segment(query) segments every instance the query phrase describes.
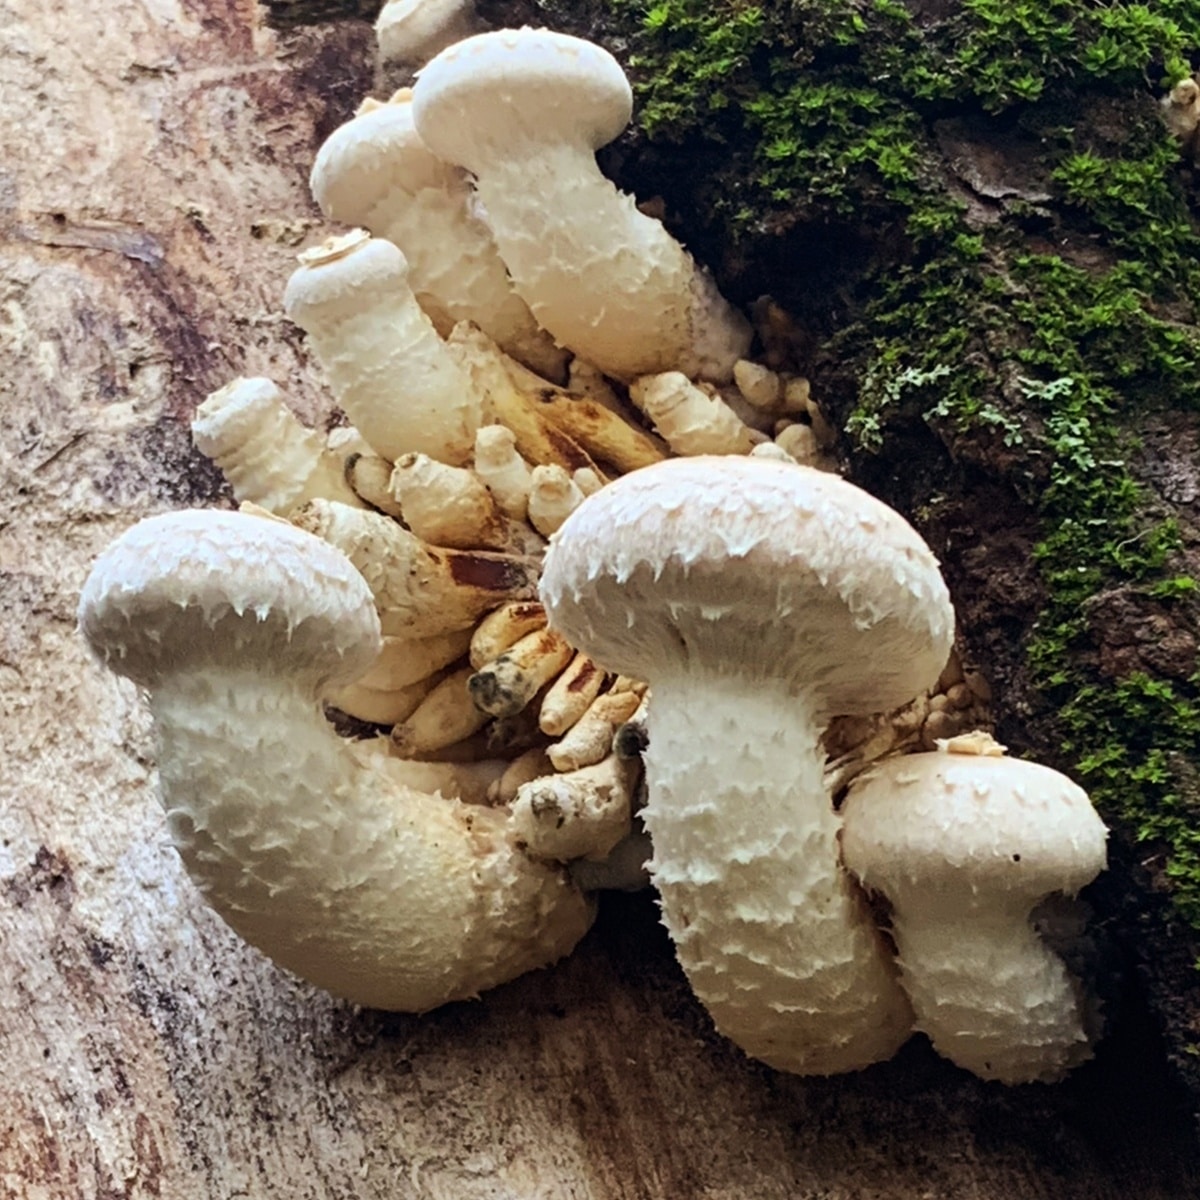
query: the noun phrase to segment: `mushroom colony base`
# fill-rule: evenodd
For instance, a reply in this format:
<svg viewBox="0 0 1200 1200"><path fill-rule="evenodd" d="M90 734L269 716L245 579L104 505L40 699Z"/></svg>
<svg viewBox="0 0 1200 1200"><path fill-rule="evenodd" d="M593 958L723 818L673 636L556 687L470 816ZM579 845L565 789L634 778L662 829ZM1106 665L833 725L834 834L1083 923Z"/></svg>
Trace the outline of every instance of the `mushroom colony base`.
<svg viewBox="0 0 1200 1200"><path fill-rule="evenodd" d="M281 914L296 865L281 829L258 829L253 808L224 802L221 820L247 826L213 831L194 777L223 738L196 728L188 706L229 694L203 659L201 686L152 673L140 681L176 698L156 703L164 756L179 743L193 774L163 759L164 789L197 792L176 837L194 876L233 927L300 974L365 1003L417 1010L480 990L566 953L587 927L586 891L643 885L648 859L688 976L722 1029L749 1053L787 1069L824 1075L890 1056L913 1028L955 1028L972 1049L957 1059L952 1035L936 1045L975 1073L1009 1082L1056 1078L1086 1055L1097 1023L1060 963L1054 986L1028 983L1024 961L957 963L951 1001L876 929L860 888L839 862L835 799L874 765L907 753L993 759L992 745L959 736L989 725L988 685L951 650L949 608L933 622L935 655L882 705L839 705L840 687L801 683L780 690L778 730L753 719L726 755L718 743L684 786L667 782L694 725L735 726L755 709L754 693L734 688L722 703L670 668L643 673L571 635L591 622L561 624L539 584L545 547L595 558L621 595L640 566L623 541L639 523L626 512L588 532L587 514L694 458L698 469L671 505L693 508L736 458L735 502L753 509L761 480L783 479L794 512L829 491L832 521L897 522L914 541L904 555L933 557L891 510L850 518L853 488L836 477L838 432L792 360L795 332L781 308L762 300L750 325L660 224L598 174L592 154L628 120L630 95L620 66L598 47L542 30L502 30L451 43L421 75L415 89L365 106L323 149L312 182L326 215L361 227L305 252L284 298L289 316L304 328L349 423L325 437L299 424L270 380L235 380L198 409L196 444L221 467L265 547L273 535L332 546L363 581L374 626L366 670L270 663L276 683L239 713L304 712L319 697L375 734L336 748L315 729L309 734L335 797L355 802L323 833L321 787L310 779L303 879L335 878L323 903L345 935L313 936ZM282 603L284 642L325 603L313 589L304 602L230 588L212 601L208 583L165 604L200 608L196 637L229 621L250 646ZM139 586L166 593L169 582L93 579L81 618L96 651L116 669L130 671ZM447 914L434 946L416 930L387 974L418 964L430 986L392 993L371 976L382 935L371 914L404 902ZM464 857L440 895L435 874L406 897L404 853L387 850L398 802L418 856L452 838ZM817 965L869 973L876 1008L848 982L826 986L801 941L754 940L808 912L812 902L830 916ZM721 844L732 794L746 783L742 748L765 774L747 794L765 818L741 848ZM703 601L685 648L738 615L737 578L709 565L730 599ZM648 844L640 809L666 829L675 793L692 806L678 859ZM860 630L886 625L894 610L846 585L838 593ZM490 125L472 141L442 115L466 104L508 125L502 150ZM223 880L237 856L253 856L254 920ZM1028 935L1028 910L1047 893L1076 891L1088 879L1067 873L1009 915ZM689 928L700 909L719 913L728 899L741 930ZM735 503L708 527L715 540L740 538L744 515ZM794 623L800 641L807 611L798 601L760 626ZM799 783L815 804L792 824L785 798ZM883 568L902 591L924 594L899 564ZM670 594L654 602L676 623L686 602ZM511 112L478 85L493 70ZM210 535L236 558L240 528ZM655 722L677 753L655 760ZM259 791L288 780L264 761ZM822 577L827 568L800 561L799 572ZM505 171L514 153L526 164L519 176ZM689 849L711 822L712 844ZM980 853L1012 857L998 841ZM565 114L574 92L585 107Z"/></svg>

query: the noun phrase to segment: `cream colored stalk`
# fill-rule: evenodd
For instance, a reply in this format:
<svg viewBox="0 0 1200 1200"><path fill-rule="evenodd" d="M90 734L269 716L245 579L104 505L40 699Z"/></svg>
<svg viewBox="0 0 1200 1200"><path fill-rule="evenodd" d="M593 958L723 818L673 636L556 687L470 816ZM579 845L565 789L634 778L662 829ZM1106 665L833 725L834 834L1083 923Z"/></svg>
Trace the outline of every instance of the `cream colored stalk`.
<svg viewBox="0 0 1200 1200"><path fill-rule="evenodd" d="M487 552L458 551L430 546L388 517L331 502L313 501L292 515L293 523L336 546L353 562L372 590L385 634L413 638L427 638L469 628L498 605L535 594L538 569L535 560Z"/></svg>
<svg viewBox="0 0 1200 1200"><path fill-rule="evenodd" d="M352 455L347 461L346 476L356 495L370 506L399 520L402 511L391 493L391 478L394 467L391 462L373 453Z"/></svg>
<svg viewBox="0 0 1200 1200"><path fill-rule="evenodd" d="M325 371L338 402L375 452L392 461L406 453L420 452L456 466L468 461L481 418L481 399L413 296L408 280L406 259L394 245L358 230L300 254L301 267L291 276L283 297L286 314L306 332Z"/></svg>
<svg viewBox="0 0 1200 1200"><path fill-rule="evenodd" d="M582 718L598 695L608 677L587 655L578 652L569 664L548 689L539 708L539 727L547 736L557 737L562 735Z"/></svg>
<svg viewBox="0 0 1200 1200"><path fill-rule="evenodd" d="M570 475L561 467L551 465L535 467L532 472L528 506L528 521L541 534L548 537L555 532L586 496Z"/></svg>
<svg viewBox="0 0 1200 1200"><path fill-rule="evenodd" d="M762 438L746 425L721 397L694 384L681 371L670 371L637 379L630 385L630 396L639 409L650 419L666 443L678 454L687 456L709 454L748 454Z"/></svg>
<svg viewBox="0 0 1200 1200"><path fill-rule="evenodd" d="M475 438L474 471L492 494L501 511L513 520L524 521L527 515L529 489L531 482L531 469L516 449L516 437L509 428L497 424L480 426Z"/></svg>
<svg viewBox="0 0 1200 1200"><path fill-rule="evenodd" d="M332 705L351 716L364 721L384 725L391 725L406 720L419 706L439 682L440 677L437 673L413 683L394 688L384 689L375 688L357 681L331 691L327 698Z"/></svg>
<svg viewBox="0 0 1200 1200"><path fill-rule="evenodd" d="M425 679L464 656L470 644L471 629L463 629L421 639L398 636L384 636L380 654L357 682L368 687L384 691L399 690Z"/></svg>
<svg viewBox="0 0 1200 1200"><path fill-rule="evenodd" d="M492 611L481 620L471 636L469 655L470 664L477 671L507 651L525 637L546 627L547 619L543 606L535 601L506 603Z"/></svg>
<svg viewBox="0 0 1200 1200"><path fill-rule="evenodd" d="M417 131L433 153L472 172L487 221L516 288L543 327L568 348L620 380L676 367L691 376L725 380L750 343L750 326L718 293L713 282L658 221L640 212L632 197L622 194L598 172L594 152L623 131L631 116L632 92L618 62L603 49L585 41L545 30L521 29L479 34L445 49L422 70L414 90L413 113Z"/></svg>
<svg viewBox="0 0 1200 1200"><path fill-rule="evenodd" d="M1031 910L1052 893L1074 894L1104 869L1106 830L1082 789L1055 771L1032 762L1009 759L989 736L974 733L945 743L937 751L889 760L856 779L844 807L843 855L847 866L867 888L879 891L889 899L903 982L913 1004L918 1028L928 1034L939 1053L981 1077L1006 1083L1053 1082L1091 1055L1092 1027L1082 987L1057 955L1038 936L1030 922Z"/></svg>
<svg viewBox="0 0 1200 1200"><path fill-rule="evenodd" d="M458 321L474 322L516 359L557 380L564 372L566 355L537 324L526 303L517 296L487 226L475 214L470 179L461 168L437 159L418 137L413 126L410 90L402 89L387 102L365 101L355 118L338 128L322 145L309 178L315 200L328 218L352 226L359 226L399 247L409 264L408 282L417 300L444 337Z"/></svg>
<svg viewBox="0 0 1200 1200"><path fill-rule="evenodd" d="M631 831L633 791L639 771L638 764L611 754L599 762L568 773L546 775L519 786L512 807L512 827L516 836L532 856L566 862L578 859L603 860Z"/></svg>
<svg viewBox="0 0 1200 1200"><path fill-rule="evenodd" d="M527 706L538 692L566 668L575 653L566 640L550 629L542 629L525 636L499 656L478 670L469 680L469 690L475 705L483 712L496 717L513 717Z"/></svg>
<svg viewBox="0 0 1200 1200"><path fill-rule="evenodd" d="M172 837L193 881L230 926L282 966L341 996L368 1006L418 1012L473 995L568 953L590 924L589 906L562 874L534 863L513 846L504 814L413 790L400 767L353 749L323 719L319 695L354 678L379 651L379 629L369 590L346 559L321 541L278 521L209 510L171 514L141 522L101 555L82 591L79 624L99 659L147 690L156 728L161 792Z"/></svg>
<svg viewBox="0 0 1200 1200"><path fill-rule="evenodd" d="M212 394L198 407L191 427L195 446L221 469L239 502L251 502L281 517L307 501L319 497L363 508L363 503L345 480L342 458L328 449L320 434L304 426L289 409L278 387L266 378L238 378Z"/></svg>
<svg viewBox="0 0 1200 1200"><path fill-rule="evenodd" d="M475 706L468 690L468 682L473 672L470 667L462 667L442 679L405 720L394 727L392 737L397 753L403 756L421 756L435 753L471 737L487 723L489 717Z"/></svg>
<svg viewBox="0 0 1200 1200"><path fill-rule="evenodd" d="M652 692L645 759L649 801L642 815L655 845L651 871L681 964L719 1029L750 1054L780 1069L813 1075L853 1070L890 1056L910 1033L912 1014L862 897L838 861L839 822L824 784L820 732L835 713L864 713L903 703L935 682L952 645L953 615L934 557L898 514L839 478L796 465L732 456L672 460L620 478L584 502L554 536L544 565L541 594L553 627L606 668L648 681Z"/></svg>

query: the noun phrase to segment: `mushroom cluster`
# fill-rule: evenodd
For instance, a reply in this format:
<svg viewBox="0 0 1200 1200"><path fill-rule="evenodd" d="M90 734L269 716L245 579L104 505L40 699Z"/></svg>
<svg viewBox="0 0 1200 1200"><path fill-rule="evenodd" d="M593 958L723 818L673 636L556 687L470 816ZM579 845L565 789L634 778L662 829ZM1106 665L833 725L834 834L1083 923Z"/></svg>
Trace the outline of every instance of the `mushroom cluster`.
<svg viewBox="0 0 1200 1200"><path fill-rule="evenodd" d="M303 253L284 295L349 423L324 436L302 425L269 379L237 379L198 406L193 438L226 474L242 513L181 513L137 525L98 561L81 601L81 627L102 661L151 690L171 832L193 877L232 928L304 978L364 1004L416 1011L472 994L567 954L589 926L592 888L656 884L683 969L719 1028L751 1055L787 1071L829 1075L888 1058L917 1027L964 1067L1006 1081L1055 1077L1087 1054L1082 1008L1024 1025L1019 1014L1022 979L1063 1010L1072 986L1016 954L1001 1006L1012 1018L976 1032L990 1006L986 972L941 973L873 858L842 858L838 797L879 783L886 764L932 757L945 740L988 725L990 695L985 680L956 657L951 603L930 550L900 516L838 476L834 431L779 337L780 311L760 301L753 327L666 229L600 174L593 154L627 125L633 98L620 64L597 45L541 29L469 33L460 9L393 0L380 18L380 41L399 59L416 43L439 49L410 90L364 106L322 146L311 177L315 199L329 219L354 227ZM896 906L900 967L863 889L884 891ZM358 742L339 736L320 714L320 701L377 729ZM1080 865L1043 890L1073 892L1087 880ZM977 827L983 812L949 815Z"/></svg>

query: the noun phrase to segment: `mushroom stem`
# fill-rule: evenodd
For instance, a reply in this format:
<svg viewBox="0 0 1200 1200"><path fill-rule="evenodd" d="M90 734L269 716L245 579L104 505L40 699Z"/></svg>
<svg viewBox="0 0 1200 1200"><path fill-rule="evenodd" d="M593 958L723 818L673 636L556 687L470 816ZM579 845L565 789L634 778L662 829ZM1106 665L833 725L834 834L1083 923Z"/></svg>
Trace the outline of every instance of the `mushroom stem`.
<svg viewBox="0 0 1200 1200"><path fill-rule="evenodd" d="M242 938L267 951L275 962L319 986L367 1006L420 1012L494 985L513 975L516 959L530 957L530 948L506 947L509 969L489 970L485 910L501 894L531 916L547 902L567 916L562 885L507 846L500 815L402 786L365 767L325 721L315 696L298 691L293 680L264 672L260 665L241 671L218 668L168 676L151 693L150 705L158 735L162 798L172 836L191 877L210 904ZM551 938L520 970L565 954L586 925L581 906L576 919L553 931L553 922L534 936ZM463 946L451 947L428 933L434 928L464 930Z"/></svg>
<svg viewBox="0 0 1200 1200"><path fill-rule="evenodd" d="M649 801L642 815L655 848L650 872L661 894L663 917L693 988L721 1031L751 1055L779 1069L806 1074L830 1074L858 1069L890 1057L910 1035L912 1016L859 891L838 863L837 841L840 824L824 787L820 731L810 701L767 678L736 677L695 665L655 677L645 761ZM708 714L716 728L699 729Z"/></svg>
<svg viewBox="0 0 1200 1200"><path fill-rule="evenodd" d="M928 1015L919 1021L940 1054L984 1078L1009 1083L1058 1080L1069 1069L1092 1056L1081 985L1073 979L1064 962L1045 945L1028 921L1028 902L998 903L996 896L961 893L950 899L944 890L931 888L926 896L908 895L904 909L893 914L893 930L906 989L916 1012Z"/></svg>

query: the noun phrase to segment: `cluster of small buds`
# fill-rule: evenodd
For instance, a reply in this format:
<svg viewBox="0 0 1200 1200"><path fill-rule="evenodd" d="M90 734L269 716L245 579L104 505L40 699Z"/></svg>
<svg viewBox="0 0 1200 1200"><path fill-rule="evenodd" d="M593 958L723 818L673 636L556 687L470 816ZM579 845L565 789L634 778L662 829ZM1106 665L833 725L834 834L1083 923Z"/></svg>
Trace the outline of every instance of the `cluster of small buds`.
<svg viewBox="0 0 1200 1200"><path fill-rule="evenodd" d="M368 225L304 252L284 296L287 313L304 329L351 424L325 439L300 425L270 380L237 380L201 405L194 426L196 442L224 471L238 500L289 520L340 548L368 580L386 637L383 654L367 674L329 698L334 707L357 719L390 728L390 752L405 759L449 763L503 760L487 799L510 807L518 834L534 855L563 859L603 857L630 829L639 758L619 750L634 741L646 689L636 681L611 677L549 627L536 598L540 559L548 539L586 497L618 476L678 455L755 455L836 471L837 431L796 370L792 325L777 304L760 300L754 311L761 362L729 351L749 344L749 325L709 296L710 283L684 270L687 305L706 295L727 365L706 377L675 369L617 377L549 339L508 288L496 241L469 201L470 176L423 145L412 116L421 83L382 106L371 101L323 147L313 174L314 192L328 216ZM827 736L831 781L839 787L875 759L925 746L986 720L985 706L952 662L940 688L895 714L835 723ZM402 7L394 5L387 24L394 42Z"/></svg>

